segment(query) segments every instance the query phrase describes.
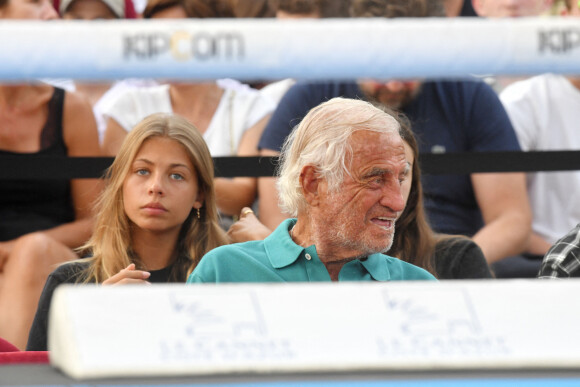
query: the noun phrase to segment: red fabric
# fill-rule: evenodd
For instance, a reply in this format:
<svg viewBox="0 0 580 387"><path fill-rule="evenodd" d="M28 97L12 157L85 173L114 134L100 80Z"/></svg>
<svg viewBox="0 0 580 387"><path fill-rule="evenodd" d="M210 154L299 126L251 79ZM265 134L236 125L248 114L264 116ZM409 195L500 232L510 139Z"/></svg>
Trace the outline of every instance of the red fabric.
<svg viewBox="0 0 580 387"><path fill-rule="evenodd" d="M48 351L17 351L13 352L0 352L0 364L26 364L35 363L48 364L49 360Z"/></svg>
<svg viewBox="0 0 580 387"><path fill-rule="evenodd" d="M15 346L6 340L1 338L0 339L0 364L12 364L17 363L21 364L26 363L41 363L45 364L49 363L48 351L21 351Z"/></svg>
<svg viewBox="0 0 580 387"><path fill-rule="evenodd" d="M0 338L0 353L7 352L15 352L19 351L19 349L11 343L8 341L2 338Z"/></svg>
<svg viewBox="0 0 580 387"><path fill-rule="evenodd" d="M134 5L133 0L125 0L125 18L128 19L133 19L137 18L137 14Z"/></svg>

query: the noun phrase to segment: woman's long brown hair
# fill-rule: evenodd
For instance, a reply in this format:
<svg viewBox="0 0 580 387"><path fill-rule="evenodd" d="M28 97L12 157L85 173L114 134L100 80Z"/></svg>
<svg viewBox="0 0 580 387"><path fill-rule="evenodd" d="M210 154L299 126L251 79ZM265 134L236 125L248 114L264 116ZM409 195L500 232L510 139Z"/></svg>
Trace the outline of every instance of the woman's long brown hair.
<svg viewBox="0 0 580 387"><path fill-rule="evenodd" d="M438 239L428 223L423 202L423 195L421 181L421 174L419 162L419 151L416 139L411 130L411 125L408 119L402 113L394 113L395 117L399 120L401 126L400 134L404 141L409 145L413 152L411 189L405 209L399 218L396 222L393 244L388 254L415 265L423 268L437 277L433 261L435 249Z"/></svg>

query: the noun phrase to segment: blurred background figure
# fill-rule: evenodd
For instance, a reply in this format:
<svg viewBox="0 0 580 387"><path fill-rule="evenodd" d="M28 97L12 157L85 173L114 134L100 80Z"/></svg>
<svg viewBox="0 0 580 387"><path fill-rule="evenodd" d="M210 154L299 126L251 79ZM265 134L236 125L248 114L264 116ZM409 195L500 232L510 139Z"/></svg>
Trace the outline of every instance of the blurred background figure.
<svg viewBox="0 0 580 387"><path fill-rule="evenodd" d="M447 17L455 17L459 16L472 17L477 16L473 8L471 0L445 0L444 5Z"/></svg>
<svg viewBox="0 0 580 387"><path fill-rule="evenodd" d="M339 18L349 17L351 0L270 0L271 6L278 20L297 19ZM291 86L295 83L294 79L289 78L273 82L261 82L258 87L264 95L278 103Z"/></svg>
<svg viewBox="0 0 580 387"><path fill-rule="evenodd" d="M350 1L348 0L272 0L272 6L276 11L276 18L281 19L310 18L334 18L349 17Z"/></svg>
<svg viewBox="0 0 580 387"><path fill-rule="evenodd" d="M21 349L25 347L28 333L41 292L48 275L59 263L78 258L72 249L80 246L90 237L92 230L92 205L101 185L97 179L55 180L18 180L2 180L0 189L0 335ZM7 156L26 158L41 156L100 156L96 126L90 105L81 95L40 82L0 84L0 157ZM59 17L49 0L30 1L25 0L0 0L0 19L25 19L50 20Z"/></svg>
<svg viewBox="0 0 580 387"><path fill-rule="evenodd" d="M69 89L77 91L87 97L92 107L97 124L99 135L99 143L102 144L103 139L106 126L106 119L103 113L108 110L113 102L124 90L138 87L153 86L157 84L154 80L148 79L126 79L115 81L108 80L96 81L88 81L76 80L70 83ZM135 19L137 15L132 0L55 0L55 7L57 8L62 19L69 20L101 21L106 20Z"/></svg>
<svg viewBox="0 0 580 387"><path fill-rule="evenodd" d="M230 4L233 12L233 17L238 18L271 18L275 17L275 11L270 0L230 0Z"/></svg>
<svg viewBox="0 0 580 387"><path fill-rule="evenodd" d="M554 0L471 0L475 11L479 16L496 18L501 17L527 17L538 16L548 12L553 3Z"/></svg>
<svg viewBox="0 0 580 387"><path fill-rule="evenodd" d="M548 15L554 0L471 0L475 11L479 16L487 18L504 18L527 17L536 17L544 15ZM499 93L508 85L514 82L528 78L526 74L519 76L507 76L500 74L485 74L479 76L488 84L498 93Z"/></svg>
<svg viewBox="0 0 580 387"><path fill-rule="evenodd" d="M233 18L234 14L232 6L234 4L229 0L149 0L143 14L143 18L148 19L187 18Z"/></svg>
<svg viewBox="0 0 580 387"><path fill-rule="evenodd" d="M516 132L523 151L547 151L580 149L580 134L578 130L580 119L580 77L554 74L542 74L507 86L499 96L504 105ZM513 258L514 262L506 261L503 265L511 264L506 270L515 265L527 267L530 273L537 273L542 259L554 243L580 222L580 209L578 205L578 194L580 190L580 171L563 171L561 172L536 172L527 174L527 187L533 214L532 234L524 255ZM580 12L577 0L567 0L561 12L565 16L580 17Z"/></svg>
<svg viewBox="0 0 580 387"><path fill-rule="evenodd" d="M103 20L128 19L133 19L137 17L132 0L55 0L54 5L63 19L76 20Z"/></svg>
<svg viewBox="0 0 580 387"><path fill-rule="evenodd" d="M58 15L49 1L45 0L39 0L41 1L31 3L23 1L0 0L0 17L4 19L25 19L48 20L58 19Z"/></svg>

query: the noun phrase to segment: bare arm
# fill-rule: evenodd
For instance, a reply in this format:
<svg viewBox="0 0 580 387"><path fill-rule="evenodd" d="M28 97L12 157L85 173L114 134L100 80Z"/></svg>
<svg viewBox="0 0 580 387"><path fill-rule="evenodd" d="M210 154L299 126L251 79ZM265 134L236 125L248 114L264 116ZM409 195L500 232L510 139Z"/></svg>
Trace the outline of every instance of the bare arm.
<svg viewBox="0 0 580 387"><path fill-rule="evenodd" d="M97 129L91 106L85 98L75 93L66 92L63 119L63 133L69 157L97 157L101 156L98 139ZM75 221L44 231L49 236L71 248L78 247L87 240L91 233L93 224L92 209L96 198L102 188L100 179L72 179L71 184L71 192L75 214Z"/></svg>
<svg viewBox="0 0 580 387"><path fill-rule="evenodd" d="M486 173L484 174L473 174L471 177L476 197L486 225L474 235L473 239L481 248L488 262L492 263L520 253L526 249L531 230L531 213L525 183L525 175L521 173Z"/></svg>
<svg viewBox="0 0 580 387"><path fill-rule="evenodd" d="M124 140L128 133L115 119L109 118L107 121L107 125L104 136L103 140L102 149L104 155L109 156L116 156Z"/></svg>
<svg viewBox="0 0 580 387"><path fill-rule="evenodd" d="M265 226L271 230L274 230L282 221L288 217L288 216L282 213L278 205L278 192L276 186L276 177L259 177L258 182L259 208L259 219ZM279 156L279 152L271 150L264 149L259 153L263 156Z"/></svg>
<svg viewBox="0 0 580 387"><path fill-rule="evenodd" d="M235 178L216 178L215 183L216 197L217 205L221 212L228 215L235 215L239 214L243 207L251 206L256 197L257 191L257 179L250 177L237 177ZM264 128L270 117L266 116L259 121L245 132L240 142L238 149L237 156L258 156L257 145Z"/></svg>
<svg viewBox="0 0 580 387"><path fill-rule="evenodd" d="M531 254L541 256L545 255L551 247L551 244L541 236L534 232L532 232L529 241L528 246L526 251Z"/></svg>

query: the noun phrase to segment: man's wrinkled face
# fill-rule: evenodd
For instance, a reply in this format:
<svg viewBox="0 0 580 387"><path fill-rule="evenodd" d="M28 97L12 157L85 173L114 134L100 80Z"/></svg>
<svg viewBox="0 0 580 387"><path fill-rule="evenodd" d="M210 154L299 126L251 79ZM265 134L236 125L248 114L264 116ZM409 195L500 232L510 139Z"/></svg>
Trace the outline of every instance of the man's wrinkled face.
<svg viewBox="0 0 580 387"><path fill-rule="evenodd" d="M392 243L395 230L395 222L404 209L406 201L405 182L411 179L411 168L406 158L404 144L399 135L380 133L363 130L354 133L350 140L353 154L347 155L346 165L351 174L345 174L344 181L336 192L330 192L323 179L321 186L321 196L318 223L322 229L325 241L341 252L351 256L364 256L388 250Z"/></svg>
<svg viewBox="0 0 580 387"><path fill-rule="evenodd" d="M421 81L415 80L390 80L386 81L366 80L359 81L359 86L371 102L377 102L393 109L401 109L411 102L420 91Z"/></svg>

